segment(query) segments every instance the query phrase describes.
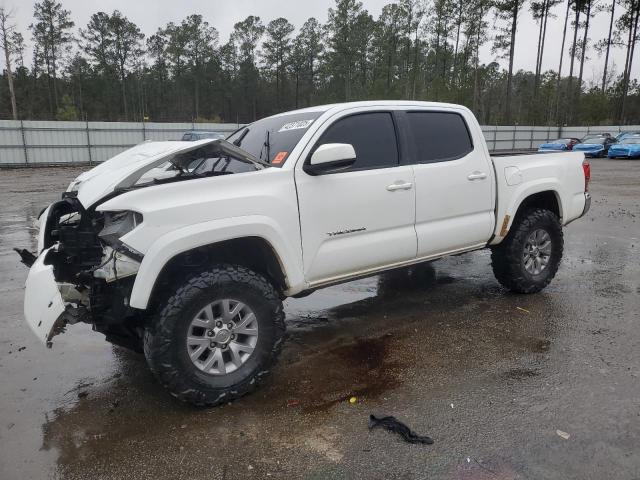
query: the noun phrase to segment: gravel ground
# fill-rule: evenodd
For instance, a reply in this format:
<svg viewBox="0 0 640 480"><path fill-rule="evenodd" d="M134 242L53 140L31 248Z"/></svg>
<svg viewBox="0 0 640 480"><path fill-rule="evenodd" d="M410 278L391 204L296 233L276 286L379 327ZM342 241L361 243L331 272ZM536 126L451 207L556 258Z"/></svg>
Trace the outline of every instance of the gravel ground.
<svg viewBox="0 0 640 480"><path fill-rule="evenodd" d="M285 302L290 338L269 381L258 392L225 406L207 410L190 408L174 401L151 377L143 357L111 345L85 325L75 325L56 339L52 350L44 349L22 320L23 286L27 271L11 248L17 246L35 249L33 222L42 207L55 199L79 169L68 168L0 170L0 312L0 478L4 480L34 478L94 479L293 478L631 479L640 477L640 161L592 161L592 208L587 217L572 224L565 230L566 254L558 276L543 293L525 296L506 293L494 280L486 250L442 260L423 267L391 273L319 291L307 298ZM366 429L369 413L393 415L435 440L434 445L409 445L390 432Z"/></svg>

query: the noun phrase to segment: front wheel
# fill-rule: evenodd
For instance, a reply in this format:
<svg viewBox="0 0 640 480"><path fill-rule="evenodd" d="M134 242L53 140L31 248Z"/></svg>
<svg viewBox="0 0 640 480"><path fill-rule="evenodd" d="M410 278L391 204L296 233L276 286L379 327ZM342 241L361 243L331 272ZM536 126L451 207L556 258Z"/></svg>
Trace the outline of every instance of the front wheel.
<svg viewBox="0 0 640 480"><path fill-rule="evenodd" d="M238 398L255 388L269 371L277 359L285 333L283 307L275 289L263 276L241 266L221 265L213 269L193 276L177 289L145 331L144 350L149 366L163 386L179 399L197 406L213 406Z"/></svg>
<svg viewBox="0 0 640 480"><path fill-rule="evenodd" d="M561 261L563 250L563 239L562 228L557 216L551 211L539 208L526 210L517 216L507 237L498 245L492 248L491 258L493 271L496 278L502 285L513 292L522 293L535 293L546 287L554 277Z"/></svg>

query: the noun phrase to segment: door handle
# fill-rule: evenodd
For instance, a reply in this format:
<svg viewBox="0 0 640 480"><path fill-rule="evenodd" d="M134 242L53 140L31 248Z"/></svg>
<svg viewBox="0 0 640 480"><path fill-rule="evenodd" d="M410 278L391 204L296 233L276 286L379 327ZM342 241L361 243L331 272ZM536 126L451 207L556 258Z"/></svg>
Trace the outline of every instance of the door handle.
<svg viewBox="0 0 640 480"><path fill-rule="evenodd" d="M469 181L480 180L486 179L487 178L487 174L483 172L475 171L467 177Z"/></svg>
<svg viewBox="0 0 640 480"><path fill-rule="evenodd" d="M404 190L408 190L412 188L413 184L408 182L406 183L394 183L390 185L389 185L385 188L389 191Z"/></svg>

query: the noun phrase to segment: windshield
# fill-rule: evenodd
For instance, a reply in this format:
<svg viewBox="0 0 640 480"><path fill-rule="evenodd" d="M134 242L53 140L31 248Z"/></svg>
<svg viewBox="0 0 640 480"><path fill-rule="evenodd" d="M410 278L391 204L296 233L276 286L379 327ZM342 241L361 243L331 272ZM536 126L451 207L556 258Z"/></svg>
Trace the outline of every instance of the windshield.
<svg viewBox="0 0 640 480"><path fill-rule="evenodd" d="M570 144L570 139L558 139L550 142L552 144L560 144L567 145L569 142Z"/></svg>
<svg viewBox="0 0 640 480"><path fill-rule="evenodd" d="M624 139L630 136L636 135L639 133L637 132L623 132L619 134L618 134L616 138L620 140L623 139Z"/></svg>
<svg viewBox="0 0 640 480"><path fill-rule="evenodd" d="M583 141L583 143L590 144L602 144L605 142L607 137L586 137Z"/></svg>
<svg viewBox="0 0 640 480"><path fill-rule="evenodd" d="M315 112L295 113L266 118L255 122L233 133L227 140L259 159L267 162L274 166L280 167L284 164L289 154L297 144L309 127L323 112L317 111Z"/></svg>
<svg viewBox="0 0 640 480"><path fill-rule="evenodd" d="M640 144L640 137L634 137L630 138L626 138L620 143L627 144Z"/></svg>

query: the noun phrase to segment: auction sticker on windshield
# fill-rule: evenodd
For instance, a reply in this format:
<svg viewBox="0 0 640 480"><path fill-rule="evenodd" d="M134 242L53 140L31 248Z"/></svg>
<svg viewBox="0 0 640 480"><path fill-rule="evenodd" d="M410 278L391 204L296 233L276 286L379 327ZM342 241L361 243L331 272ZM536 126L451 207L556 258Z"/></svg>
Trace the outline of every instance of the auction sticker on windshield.
<svg viewBox="0 0 640 480"><path fill-rule="evenodd" d="M306 128L313 123L314 119L310 119L308 120L304 120L296 121L284 124L278 131L278 132L282 132L291 130L300 129L304 129Z"/></svg>

